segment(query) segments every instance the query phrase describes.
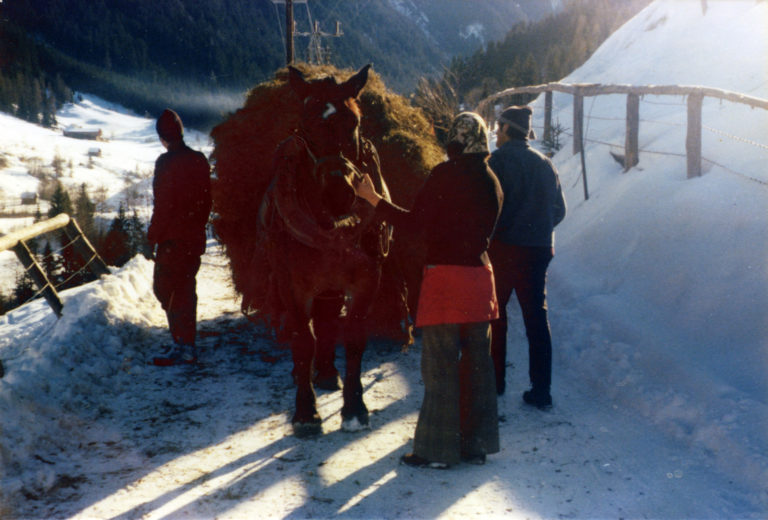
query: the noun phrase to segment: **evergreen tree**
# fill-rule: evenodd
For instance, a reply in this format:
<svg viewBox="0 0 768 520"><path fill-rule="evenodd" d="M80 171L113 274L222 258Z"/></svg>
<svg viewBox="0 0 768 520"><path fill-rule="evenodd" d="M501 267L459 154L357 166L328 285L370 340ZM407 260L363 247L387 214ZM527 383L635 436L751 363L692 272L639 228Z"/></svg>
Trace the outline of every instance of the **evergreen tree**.
<svg viewBox="0 0 768 520"><path fill-rule="evenodd" d="M52 218L62 213L72 215L73 211L71 200L69 195L60 182L56 180L56 186L50 202L50 207L48 213L48 218Z"/></svg>
<svg viewBox="0 0 768 520"><path fill-rule="evenodd" d="M125 205L121 202L118 210L118 214L113 220L105 237L101 255L107 264L118 266L124 265L131 257L130 242L131 244L131 237L128 231L129 224L125 214Z"/></svg>
<svg viewBox="0 0 768 520"><path fill-rule="evenodd" d="M137 254L141 254L147 258L151 258L151 249L148 242L144 224L138 215L137 211L134 208L132 216L128 222L128 229L130 237L130 248L131 258Z"/></svg>
<svg viewBox="0 0 768 520"><path fill-rule="evenodd" d="M12 304L12 308L14 308L22 305L31 299L37 294L35 283L28 271L26 269L21 275L17 275L16 284L13 291Z"/></svg>
<svg viewBox="0 0 768 520"><path fill-rule="evenodd" d="M512 28L503 41L489 44L486 49L464 59L454 58L446 72L462 79L456 86L460 97L470 102L477 102L492 83L489 78L499 83L501 88L528 85L557 81L582 64L612 32L646 6L651 0L627 0L620 3L609 0L581 0L569 3L561 12L535 23L521 23ZM507 101L518 104L531 101L529 96Z"/></svg>
<svg viewBox="0 0 768 520"><path fill-rule="evenodd" d="M90 199L87 192L87 187L85 183L80 186L75 203L75 207L74 216L82 232L92 243L96 242L95 210L97 206Z"/></svg>
<svg viewBox="0 0 768 520"><path fill-rule="evenodd" d="M51 94L50 94L45 97L45 100L43 106L43 110L42 125L47 128L51 128L57 125L56 113L57 109L57 105L55 97Z"/></svg>
<svg viewBox="0 0 768 520"><path fill-rule="evenodd" d="M12 302L11 298L4 293L0 292L0 316L4 315L7 312L12 309Z"/></svg>

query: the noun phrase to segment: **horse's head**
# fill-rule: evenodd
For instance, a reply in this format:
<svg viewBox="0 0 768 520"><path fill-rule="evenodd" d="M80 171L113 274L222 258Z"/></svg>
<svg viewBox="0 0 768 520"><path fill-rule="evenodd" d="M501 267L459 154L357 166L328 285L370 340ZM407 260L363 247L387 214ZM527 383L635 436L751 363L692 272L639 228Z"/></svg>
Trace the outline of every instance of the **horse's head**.
<svg viewBox="0 0 768 520"><path fill-rule="evenodd" d="M313 151L318 156L329 156L341 153L350 158L354 158L358 155L359 133L361 113L356 99L368 80L369 63L344 83L339 83L333 76L311 81L307 81L299 70L289 66L289 85L302 101L301 120L301 128Z"/></svg>
<svg viewBox="0 0 768 520"><path fill-rule="evenodd" d="M320 210L325 218L321 218L320 222L327 227L339 226L339 220L348 218L356 199L356 192L355 183L361 179L362 175L352 163L340 155L324 157L315 164L313 175L319 194Z"/></svg>

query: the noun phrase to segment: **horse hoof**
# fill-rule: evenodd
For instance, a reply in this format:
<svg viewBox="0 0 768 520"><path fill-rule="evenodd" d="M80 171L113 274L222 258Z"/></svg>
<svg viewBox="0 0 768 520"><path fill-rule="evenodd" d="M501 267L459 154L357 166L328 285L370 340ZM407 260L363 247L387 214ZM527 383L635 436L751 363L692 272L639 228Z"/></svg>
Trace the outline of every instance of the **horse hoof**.
<svg viewBox="0 0 768 520"><path fill-rule="evenodd" d="M341 377L337 374L325 377L317 377L314 382L314 388L327 391L334 391L339 390L343 387Z"/></svg>
<svg viewBox="0 0 768 520"><path fill-rule="evenodd" d="M371 429L367 416L361 421L359 417L354 417L347 419L342 419L342 431L349 432L357 432Z"/></svg>
<svg viewBox="0 0 768 520"><path fill-rule="evenodd" d="M292 424L294 435L298 438L307 438L317 436L322 433L322 427L321 423L316 423L312 422L308 423L295 422Z"/></svg>

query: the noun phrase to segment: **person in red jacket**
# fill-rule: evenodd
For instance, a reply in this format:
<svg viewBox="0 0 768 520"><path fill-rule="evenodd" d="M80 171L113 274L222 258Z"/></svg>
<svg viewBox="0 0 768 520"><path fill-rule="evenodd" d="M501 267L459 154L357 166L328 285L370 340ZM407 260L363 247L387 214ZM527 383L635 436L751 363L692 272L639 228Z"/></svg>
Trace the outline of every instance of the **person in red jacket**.
<svg viewBox="0 0 768 520"><path fill-rule="evenodd" d="M449 131L446 148L448 159L434 168L409 211L390 203L377 194L368 175L358 188L358 195L376 207L375 215L394 224L395 228L407 228L425 233L426 255L416 317L416 326L422 329L422 372L424 384L424 396L414 436L413 452L402 457L402 462L410 466L444 468L462 461L477 464L485 463L486 455L499 452L498 414L493 366L490 354L491 336L490 321L498 317L498 307L494 286L493 272L487 250L501 207L503 195L498 181L488 164L489 150L486 124L477 114L465 112L456 116Z"/></svg>
<svg viewBox="0 0 768 520"><path fill-rule="evenodd" d="M153 184L154 206L147 238L152 247L156 247L153 286L154 292L166 313L173 344L159 357L152 359L156 366L168 366L197 363L197 353L195 345L196 331L196 275L201 264L200 256L205 252L206 236L205 229L211 208L210 166L205 155L188 147L183 140L183 125L179 115L167 108L157 120L156 129L161 142L167 151L159 156L155 165Z"/></svg>

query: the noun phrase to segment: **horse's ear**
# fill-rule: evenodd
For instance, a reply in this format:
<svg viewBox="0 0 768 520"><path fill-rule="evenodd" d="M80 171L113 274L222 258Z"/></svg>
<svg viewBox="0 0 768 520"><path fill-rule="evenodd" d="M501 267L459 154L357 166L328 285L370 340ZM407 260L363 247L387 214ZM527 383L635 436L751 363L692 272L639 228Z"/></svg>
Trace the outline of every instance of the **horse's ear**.
<svg viewBox="0 0 768 520"><path fill-rule="evenodd" d="M304 99L307 97L308 83L305 79L301 71L292 66L288 66L288 81L291 88L299 97L300 99Z"/></svg>
<svg viewBox="0 0 768 520"><path fill-rule="evenodd" d="M344 85L348 93L349 97L356 98L367 83L369 70L373 64L368 64L345 82Z"/></svg>

